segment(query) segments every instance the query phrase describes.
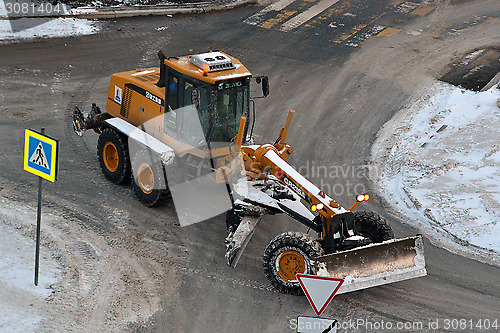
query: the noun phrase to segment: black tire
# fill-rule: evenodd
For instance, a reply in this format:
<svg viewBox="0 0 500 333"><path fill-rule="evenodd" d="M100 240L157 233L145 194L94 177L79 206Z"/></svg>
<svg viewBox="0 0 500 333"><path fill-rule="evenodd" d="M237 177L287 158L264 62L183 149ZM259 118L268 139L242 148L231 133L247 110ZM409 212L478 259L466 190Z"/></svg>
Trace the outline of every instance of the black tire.
<svg viewBox="0 0 500 333"><path fill-rule="evenodd" d="M147 149L142 149L136 153L132 160L132 180L134 193L140 202L149 207L154 207L159 205L166 201L169 197L170 193L165 177L162 165L159 158L154 153Z"/></svg>
<svg viewBox="0 0 500 333"><path fill-rule="evenodd" d="M275 237L266 248L263 257L263 261L264 273L273 286L277 289L285 293L297 295L301 294L302 292L299 282L295 277L295 273L315 274L315 258L325 253L318 242L306 234L295 232L285 232Z"/></svg>
<svg viewBox="0 0 500 333"><path fill-rule="evenodd" d="M394 239L394 234L392 229L385 219L377 213L361 211L359 212L354 212L355 224L355 233L362 236L369 238L372 243L377 243L392 239Z"/></svg>
<svg viewBox="0 0 500 333"><path fill-rule="evenodd" d="M128 147L126 138L111 128L106 128L101 133L98 140L97 149L98 160L105 177L112 182L116 184L123 184L129 182L130 178L130 172L131 168Z"/></svg>

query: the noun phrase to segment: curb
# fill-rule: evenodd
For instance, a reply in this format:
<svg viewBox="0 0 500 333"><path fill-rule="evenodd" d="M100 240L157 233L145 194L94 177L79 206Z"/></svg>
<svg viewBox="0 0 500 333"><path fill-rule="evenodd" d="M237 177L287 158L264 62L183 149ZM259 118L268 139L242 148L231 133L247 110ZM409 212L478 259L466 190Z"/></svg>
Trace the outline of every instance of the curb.
<svg viewBox="0 0 500 333"><path fill-rule="evenodd" d="M482 92L488 90L494 86L495 84L499 84L500 87L500 72L498 72L481 90L479 91Z"/></svg>
<svg viewBox="0 0 500 333"><path fill-rule="evenodd" d="M32 15L20 17L0 17L0 20L15 20L25 18L70 18L93 19L106 19L121 18L141 16L160 16L178 14L188 14L205 13L213 11L231 10L240 7L254 5L258 5L258 0L238 0L225 3L212 4L208 2L198 3L191 3L183 5L138 6L120 7L87 8L83 7L73 9L69 13L49 15Z"/></svg>

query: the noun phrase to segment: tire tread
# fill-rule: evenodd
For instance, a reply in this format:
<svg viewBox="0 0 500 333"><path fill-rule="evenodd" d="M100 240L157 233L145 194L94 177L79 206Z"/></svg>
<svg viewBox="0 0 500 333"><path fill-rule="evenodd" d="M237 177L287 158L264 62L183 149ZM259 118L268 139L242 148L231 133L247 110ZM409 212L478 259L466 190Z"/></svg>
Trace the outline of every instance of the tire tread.
<svg viewBox="0 0 500 333"><path fill-rule="evenodd" d="M126 141L126 137L122 135L113 129L108 127L103 130L99 136L97 147L97 154L100 166L103 173L106 178L115 184L125 184L130 181L131 169L130 158L129 156L128 145ZM120 157L124 162L124 164L118 167L117 171L111 173L107 168L104 162L104 158L102 155L102 151L106 142L110 141L113 143L117 149Z"/></svg>
<svg viewBox="0 0 500 333"><path fill-rule="evenodd" d="M168 188L167 181L164 172L163 167L160 161L152 161L154 165L151 165L153 172L163 178L167 188L162 190L158 189L154 189L152 193L148 195L143 192L137 184L135 178L134 174L132 172L130 178L132 183L133 191L138 201L148 207L156 207L161 205L168 200L172 196ZM134 158L133 165L139 165L142 158L145 153L140 151Z"/></svg>
<svg viewBox="0 0 500 333"><path fill-rule="evenodd" d="M267 278L275 288L282 292L289 294L298 295L302 294L302 290L299 284L297 282L293 287L284 285L276 279L276 273L274 267L273 257L276 251L283 247L287 247L294 246L299 248L306 253L307 256L314 258L324 254L324 251L319 242L308 235L300 232L289 231L276 236L269 244L264 252L263 261L264 272Z"/></svg>
<svg viewBox="0 0 500 333"><path fill-rule="evenodd" d="M371 236L375 236L375 242L380 242L392 239L394 239L394 234L392 229L386 220L380 215L373 212L362 211L358 212L354 212L357 232L362 230L367 231L373 235Z"/></svg>

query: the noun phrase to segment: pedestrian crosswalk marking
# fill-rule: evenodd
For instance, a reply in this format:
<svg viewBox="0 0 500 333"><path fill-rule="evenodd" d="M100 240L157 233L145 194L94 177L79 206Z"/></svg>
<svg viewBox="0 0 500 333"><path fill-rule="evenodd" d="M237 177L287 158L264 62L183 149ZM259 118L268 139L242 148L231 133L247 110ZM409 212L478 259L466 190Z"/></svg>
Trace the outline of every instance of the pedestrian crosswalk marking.
<svg viewBox="0 0 500 333"><path fill-rule="evenodd" d="M418 8L412 11L411 13L419 16L424 16L428 14L433 11L436 7L435 6L425 5L423 6Z"/></svg>
<svg viewBox="0 0 500 333"><path fill-rule="evenodd" d="M334 6L325 11L305 24L304 27L311 28L312 28L322 23L329 18L335 15L339 15L343 13L347 10L356 5L356 3L360 0L351 1L353 0L349 1L343 1L338 3Z"/></svg>
<svg viewBox="0 0 500 333"><path fill-rule="evenodd" d="M409 15L425 15L431 12L434 7L412 0L413 2L406 0L387 0L381 1L386 3L385 7L374 5L363 0L278 0L243 21L248 24L267 29L275 29L282 32L295 33L302 33L309 36L313 33L317 36L325 36L328 41L352 47L359 47L366 40L374 36L389 36L399 33L399 29L391 28L384 25L376 24L382 17L389 13L395 13L395 15L403 15L400 13L412 13Z"/></svg>
<svg viewBox="0 0 500 333"><path fill-rule="evenodd" d="M263 21L263 17L268 13L272 11L280 11L295 1L296 0L280 0L268 6L255 14L243 21L246 23L252 25L257 25L261 22Z"/></svg>
<svg viewBox="0 0 500 333"><path fill-rule="evenodd" d="M44 150L41 142L39 142L37 147L30 158L29 161L46 169L49 169L46 154Z"/></svg>
<svg viewBox="0 0 500 333"><path fill-rule="evenodd" d="M305 11L286 22L280 27L280 30L286 32L290 31L298 27L320 14L327 9L332 6L340 0L322 0L316 4Z"/></svg>
<svg viewBox="0 0 500 333"><path fill-rule="evenodd" d="M345 41L363 29L372 24L381 17L387 13L387 11L382 12L382 13L372 16L368 22L357 25L351 30L343 34L337 38L333 40L331 40L335 43L341 43Z"/></svg>
<svg viewBox="0 0 500 333"><path fill-rule="evenodd" d="M286 20L290 17L294 15L297 11L291 11L283 10L278 13L276 17L272 19L270 19L259 24L258 26L266 29L270 29L277 25L278 24Z"/></svg>
<svg viewBox="0 0 500 333"><path fill-rule="evenodd" d="M378 32L377 36L393 36L401 32L401 29L391 28L393 27L387 27L379 33Z"/></svg>

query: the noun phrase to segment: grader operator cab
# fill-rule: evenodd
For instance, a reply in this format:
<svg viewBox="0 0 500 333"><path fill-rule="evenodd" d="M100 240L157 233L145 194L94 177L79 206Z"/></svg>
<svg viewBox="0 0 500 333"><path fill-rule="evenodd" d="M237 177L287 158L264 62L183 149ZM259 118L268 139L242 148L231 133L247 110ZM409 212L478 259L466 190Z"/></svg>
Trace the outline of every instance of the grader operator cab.
<svg viewBox="0 0 500 333"><path fill-rule="evenodd" d="M82 135L85 130L92 129L100 134L97 149L98 158L105 177L118 185L132 180L134 192L140 201L148 206L158 205L171 194L169 190L173 182L186 181L210 173L215 173L214 182L225 183L230 202L226 216L228 232L225 242L227 264L235 267L263 215L283 213L310 228L316 236L295 232L287 232L275 237L265 249L263 259L264 271L270 282L281 291L294 294L301 291L296 273L328 275L346 279L338 293L342 293L426 275L422 236L395 239L391 228L380 215L369 212L352 212L360 203L368 199L368 195L360 194L349 209L343 208L332 198L301 175L286 162L293 150L286 140L294 112L290 111L286 122L274 144L255 145L252 138L255 116L255 104L250 98L250 83L253 75L236 59L222 52L216 51L188 56L167 58L159 51L160 67L112 74L105 113L94 103L89 115L84 115L76 106L73 116L73 126L77 134ZM255 77L257 83L261 84L263 97L269 95L269 83L267 77ZM168 168L176 163L184 171L180 177Z"/></svg>
<svg viewBox="0 0 500 333"><path fill-rule="evenodd" d="M251 73L236 59L218 51L186 57L178 57L167 58L159 51L160 68L153 68L137 71L121 73L113 75L109 94L107 110L110 115L120 117L137 126L161 114L165 115L164 125L163 129L166 135L183 142L190 142L192 133L181 131L190 127L180 125L191 120L187 119L177 119L177 109L194 104L207 142L231 142L238 133L240 118L249 116ZM268 94L269 89L267 77L259 78L263 85L264 95ZM230 75L224 74L230 70ZM163 130L159 128L158 134Z"/></svg>

